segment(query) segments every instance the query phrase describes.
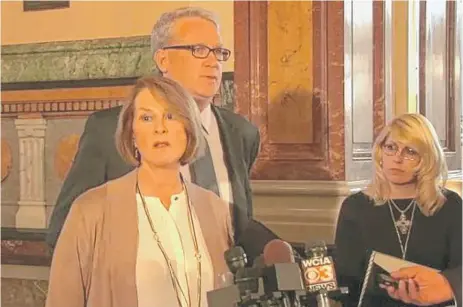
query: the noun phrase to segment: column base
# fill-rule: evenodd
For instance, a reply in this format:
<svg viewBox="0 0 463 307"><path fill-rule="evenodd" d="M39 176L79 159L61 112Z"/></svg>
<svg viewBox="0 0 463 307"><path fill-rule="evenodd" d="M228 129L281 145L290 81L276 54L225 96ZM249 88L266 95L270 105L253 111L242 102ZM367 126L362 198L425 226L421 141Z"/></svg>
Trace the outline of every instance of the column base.
<svg viewBox="0 0 463 307"><path fill-rule="evenodd" d="M18 204L19 208L16 214L16 228L25 228L44 229L48 228L47 222L46 207L46 203L42 201L19 201Z"/></svg>

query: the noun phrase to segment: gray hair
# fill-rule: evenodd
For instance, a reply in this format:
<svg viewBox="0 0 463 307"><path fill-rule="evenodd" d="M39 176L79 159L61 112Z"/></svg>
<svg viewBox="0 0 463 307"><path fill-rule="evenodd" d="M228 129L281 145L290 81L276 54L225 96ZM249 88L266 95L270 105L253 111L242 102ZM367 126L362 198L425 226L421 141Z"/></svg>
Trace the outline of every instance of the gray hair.
<svg viewBox="0 0 463 307"><path fill-rule="evenodd" d="M198 17L211 22L219 29L219 24L217 16L212 12L202 8L196 7L184 7L162 14L156 23L153 27L151 35L151 47L152 57L154 57L155 53L159 50L167 46L168 43L171 38L171 32L172 28L176 21L182 18L191 17Z"/></svg>

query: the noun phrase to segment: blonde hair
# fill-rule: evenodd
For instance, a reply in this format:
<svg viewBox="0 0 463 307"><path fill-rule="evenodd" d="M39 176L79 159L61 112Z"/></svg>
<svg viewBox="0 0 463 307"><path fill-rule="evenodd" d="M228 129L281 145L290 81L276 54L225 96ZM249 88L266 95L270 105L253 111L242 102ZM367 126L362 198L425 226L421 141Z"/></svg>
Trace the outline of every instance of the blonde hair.
<svg viewBox="0 0 463 307"><path fill-rule="evenodd" d="M431 216L439 210L443 205L446 199L442 192L442 188L439 183L442 181L444 186L447 179L447 167L445 157L434 128L428 119L419 114L404 114L395 118L387 125L383 129L376 139L373 148L374 176L372 181L366 190L366 194L373 198L376 205L381 205L386 203L390 197L390 189L389 184L384 175L381 165L384 144L389 137L417 150L421 158L419 163L416 168L417 192L416 201L422 213L426 216Z"/></svg>
<svg viewBox="0 0 463 307"><path fill-rule="evenodd" d="M187 144L186 149L180 160L180 165L191 163L194 159L203 154L205 147L205 140L203 136L198 106L190 94L179 84L173 80L160 76L146 76L138 79L132 90L129 100L123 107L119 116L115 137L116 146L121 156L131 165L139 165L135 152L133 126L135 107L135 100L139 93L144 89L148 89L151 93L153 97L159 97L167 103L169 111L173 113L184 125L187 138Z"/></svg>

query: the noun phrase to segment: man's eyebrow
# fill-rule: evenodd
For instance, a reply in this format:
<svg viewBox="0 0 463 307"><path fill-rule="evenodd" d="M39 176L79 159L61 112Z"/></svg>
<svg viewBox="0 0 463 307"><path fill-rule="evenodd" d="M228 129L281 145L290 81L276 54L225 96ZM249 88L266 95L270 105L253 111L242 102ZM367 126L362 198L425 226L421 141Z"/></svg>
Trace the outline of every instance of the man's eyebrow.
<svg viewBox="0 0 463 307"><path fill-rule="evenodd" d="M225 48L223 44L224 43L217 43L219 44L211 45L211 48ZM200 45L209 47L209 45L204 43L200 43L196 44L193 44L193 46L196 45Z"/></svg>

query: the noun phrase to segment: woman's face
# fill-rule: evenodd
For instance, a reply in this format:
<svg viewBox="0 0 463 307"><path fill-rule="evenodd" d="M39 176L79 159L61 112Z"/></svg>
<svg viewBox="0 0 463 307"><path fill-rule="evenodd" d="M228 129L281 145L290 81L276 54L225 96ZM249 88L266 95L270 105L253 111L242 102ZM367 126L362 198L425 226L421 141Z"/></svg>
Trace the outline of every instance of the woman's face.
<svg viewBox="0 0 463 307"><path fill-rule="evenodd" d="M145 88L135 97L133 129L135 144L141 156L141 164L146 163L149 165L157 167L169 167L174 166L178 167L180 164L180 159L185 152L187 143L187 137L184 124L174 115L168 111L168 103L159 97L154 98L149 89Z"/></svg>
<svg viewBox="0 0 463 307"><path fill-rule="evenodd" d="M399 185L413 182L416 178L416 168L420 162L421 158L416 149L410 146L407 146L400 142L388 137L382 147L382 169L387 180L392 183Z"/></svg>

